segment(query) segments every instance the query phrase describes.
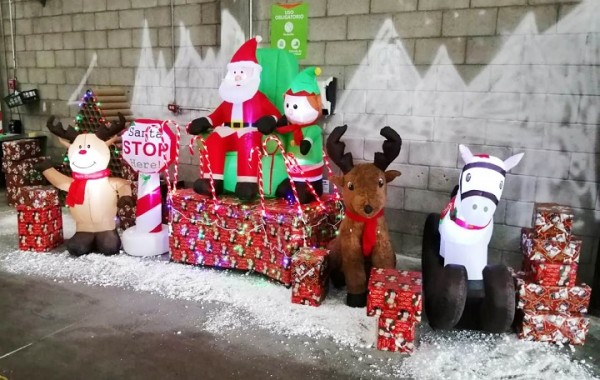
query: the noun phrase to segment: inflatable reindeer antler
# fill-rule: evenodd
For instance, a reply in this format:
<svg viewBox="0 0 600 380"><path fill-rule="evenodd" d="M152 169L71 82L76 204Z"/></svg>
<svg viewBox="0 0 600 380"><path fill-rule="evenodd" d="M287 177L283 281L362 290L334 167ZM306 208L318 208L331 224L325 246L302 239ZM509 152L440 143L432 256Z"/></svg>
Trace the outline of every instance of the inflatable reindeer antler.
<svg viewBox="0 0 600 380"><path fill-rule="evenodd" d="M374 165L383 171L385 171L390 163L399 155L401 148L402 144L402 140L398 133L390 127L387 126L381 129L380 134L386 138L382 146L383 152L376 152L374 158Z"/></svg>
<svg viewBox="0 0 600 380"><path fill-rule="evenodd" d="M118 113L119 121L115 122L114 120L108 127L102 127L98 128L95 134L98 138L104 141L108 141L115 136L125 129L126 125L126 120L124 116L120 113Z"/></svg>
<svg viewBox="0 0 600 380"><path fill-rule="evenodd" d="M55 124L54 122L56 118L53 114L49 118L47 122L47 127L50 132L55 135L61 139L68 141L71 144L79 134L79 132L69 125L65 131L61 122Z"/></svg>
<svg viewBox="0 0 600 380"><path fill-rule="evenodd" d="M336 127L329 136L326 143L326 149L328 155L332 160L342 171L345 174L349 173L352 169L354 167L352 154L349 152L344 154L345 147L345 143L340 141L340 139L347 130L347 125Z"/></svg>

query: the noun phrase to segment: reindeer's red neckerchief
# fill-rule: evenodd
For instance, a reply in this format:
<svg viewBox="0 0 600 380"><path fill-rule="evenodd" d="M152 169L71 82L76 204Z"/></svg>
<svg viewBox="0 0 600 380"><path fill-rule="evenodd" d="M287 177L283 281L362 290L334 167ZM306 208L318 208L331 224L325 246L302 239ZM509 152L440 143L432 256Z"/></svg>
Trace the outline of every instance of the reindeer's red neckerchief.
<svg viewBox="0 0 600 380"><path fill-rule="evenodd" d="M88 174L77 173L75 172L72 173L73 182L70 184L66 199L66 204L70 207L72 207L79 204L83 204L85 196L85 191L86 185L88 180L98 179L108 177L110 173L109 169L105 169L100 171Z"/></svg>
<svg viewBox="0 0 600 380"><path fill-rule="evenodd" d="M441 224L447 214L450 213L450 219L459 226L466 229L473 230L480 230L485 228L491 223L491 219L485 226L479 226L470 224L463 220L457 217L457 211L455 207L455 201L456 197L453 197L450 202L445 208L442 212L440 218L440 222Z"/></svg>
<svg viewBox="0 0 600 380"><path fill-rule="evenodd" d="M358 222L364 223L364 227L362 235L362 249L364 257L369 257L371 254L376 242L377 232L377 220L385 213L382 208L380 212L369 218L353 213L346 208L345 214L352 220Z"/></svg>

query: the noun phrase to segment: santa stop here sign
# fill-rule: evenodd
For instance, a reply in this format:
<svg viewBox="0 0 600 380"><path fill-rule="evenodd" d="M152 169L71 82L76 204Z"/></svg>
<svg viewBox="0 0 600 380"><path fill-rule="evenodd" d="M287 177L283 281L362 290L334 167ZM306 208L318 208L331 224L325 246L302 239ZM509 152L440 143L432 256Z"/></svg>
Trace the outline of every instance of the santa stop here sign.
<svg viewBox="0 0 600 380"><path fill-rule="evenodd" d="M157 173L167 168L174 159L176 155L176 139L174 134L165 121L150 119L136 119L125 132L121 135L123 144L122 155L127 162L135 171L143 173Z"/></svg>

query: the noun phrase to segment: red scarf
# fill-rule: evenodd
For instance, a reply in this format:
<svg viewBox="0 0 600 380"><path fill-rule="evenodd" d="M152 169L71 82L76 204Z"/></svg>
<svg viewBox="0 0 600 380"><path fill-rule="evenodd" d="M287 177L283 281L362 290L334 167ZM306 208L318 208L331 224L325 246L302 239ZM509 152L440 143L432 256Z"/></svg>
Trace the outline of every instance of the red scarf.
<svg viewBox="0 0 600 380"><path fill-rule="evenodd" d="M110 173L109 169L105 169L94 173L87 174L83 174L74 172L72 174L73 181L70 185L67 195L66 199L66 203L69 207L73 207L79 204L83 204L85 196L85 191L86 185L88 180L92 179L96 179L108 177Z"/></svg>
<svg viewBox="0 0 600 380"><path fill-rule="evenodd" d="M485 228L491 223L491 219L486 225L482 226L473 225L457 217L457 211L455 207L455 201L456 197L452 197L450 202L445 208L442 212L440 218L440 225L447 214L450 213L450 219L454 222L459 226L466 229L473 230L480 230Z"/></svg>
<svg viewBox="0 0 600 380"><path fill-rule="evenodd" d="M346 209L345 214L352 220L358 222L364 223L364 227L362 237L362 249L364 257L369 257L371 254L376 242L377 232L377 221L384 213L383 209L377 214L370 218L364 217L353 213Z"/></svg>
<svg viewBox="0 0 600 380"><path fill-rule="evenodd" d="M285 133L293 133L294 142L298 147L303 139L302 128L309 126L314 124L291 124L286 126L280 127L277 128L277 132L282 134Z"/></svg>

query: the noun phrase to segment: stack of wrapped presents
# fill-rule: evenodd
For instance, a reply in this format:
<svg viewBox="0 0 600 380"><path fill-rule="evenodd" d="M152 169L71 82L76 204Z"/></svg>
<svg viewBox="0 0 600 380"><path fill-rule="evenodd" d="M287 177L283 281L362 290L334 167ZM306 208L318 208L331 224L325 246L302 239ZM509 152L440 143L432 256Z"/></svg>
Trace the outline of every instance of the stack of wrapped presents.
<svg viewBox="0 0 600 380"><path fill-rule="evenodd" d="M62 214L59 202L58 192L55 188L48 186L25 186L18 189L15 199L17 203L18 221L18 229L19 249L41 252L49 251L63 243Z"/></svg>
<svg viewBox="0 0 600 380"><path fill-rule="evenodd" d="M40 185L47 183L41 174L33 169L35 165L45 160L47 158L42 156L42 149L40 140L36 139L23 139L14 141L7 141L2 144L2 169L5 175L6 181L6 189L7 203L11 206L17 206L16 198L18 189L23 186Z"/></svg>
<svg viewBox="0 0 600 380"><path fill-rule="evenodd" d="M321 210L317 203L303 205L303 212L299 214L297 205L291 205L284 199L266 199L263 207L259 201L244 203L236 198L225 196L218 199L197 194L190 189L183 189L176 192L172 199L171 210L170 252L172 261L190 264L255 271L289 286L292 282L291 269L292 256L302 247L322 247L335 236L334 224L340 211L333 197L323 196Z"/></svg>
<svg viewBox="0 0 600 380"><path fill-rule="evenodd" d="M292 258L292 303L314 306L319 306L326 296L328 279L327 274L327 260L328 250L321 248L302 247Z"/></svg>
<svg viewBox="0 0 600 380"><path fill-rule="evenodd" d="M519 337L528 340L551 342L562 344L584 344L590 321L585 316L590 300L591 288L585 284L576 285L577 270L582 242L572 235L573 213L571 208L555 204L540 203L535 205L533 228L524 228L522 232L521 247L524 257L524 271L517 277L518 301L518 308L523 311L523 320L519 330Z"/></svg>
<svg viewBox="0 0 600 380"><path fill-rule="evenodd" d="M420 272L401 271L394 269L372 268L368 285L367 316L377 316L377 349L381 350L413 353L417 325L421 321L422 307L422 276Z"/></svg>

